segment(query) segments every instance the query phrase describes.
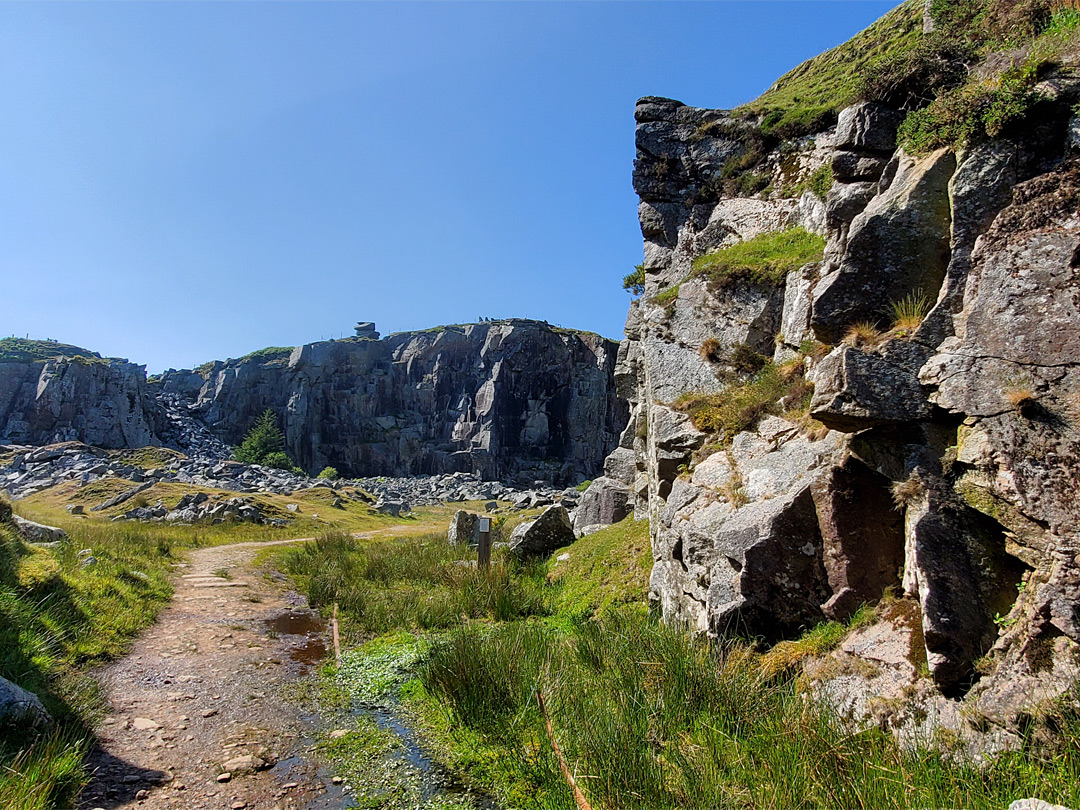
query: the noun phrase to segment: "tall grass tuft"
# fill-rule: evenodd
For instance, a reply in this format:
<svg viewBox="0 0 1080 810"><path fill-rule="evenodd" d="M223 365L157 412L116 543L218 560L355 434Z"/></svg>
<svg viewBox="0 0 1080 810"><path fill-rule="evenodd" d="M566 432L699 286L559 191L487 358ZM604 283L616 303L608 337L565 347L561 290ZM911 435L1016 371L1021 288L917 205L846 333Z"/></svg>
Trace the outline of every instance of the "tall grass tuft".
<svg viewBox="0 0 1080 810"><path fill-rule="evenodd" d="M1024 750L1002 756L981 768L966 765L936 749L903 750L889 733L878 728L854 731L818 702L806 696L798 680L781 668L764 667L760 655L741 643L719 644L694 639L680 629L657 624L638 611L620 610L560 631L526 621L492 627L462 626L434 644L419 676L426 696L448 706L461 739L470 739L474 757L488 763L491 782L516 785L517 806L539 808L572 806L572 800L543 738L542 720L532 697L535 688L544 694L560 746L590 800L602 808L739 807L770 808L861 807L1005 807L1018 796L1035 795L1074 807L1080 795L1080 724L1075 709L1059 712L1063 743L1043 748L1032 739ZM805 646L826 649L839 641L836 626L809 635Z"/></svg>
<svg viewBox="0 0 1080 810"><path fill-rule="evenodd" d="M464 546L449 546L443 534L362 544L344 532L327 534L286 556L286 569L296 577L316 607L338 603L349 628L364 636L398 630L424 630L449 627L464 619L492 618L500 621L550 613L550 595L544 584L544 564L521 563L497 554L487 570L475 565L475 553Z"/></svg>

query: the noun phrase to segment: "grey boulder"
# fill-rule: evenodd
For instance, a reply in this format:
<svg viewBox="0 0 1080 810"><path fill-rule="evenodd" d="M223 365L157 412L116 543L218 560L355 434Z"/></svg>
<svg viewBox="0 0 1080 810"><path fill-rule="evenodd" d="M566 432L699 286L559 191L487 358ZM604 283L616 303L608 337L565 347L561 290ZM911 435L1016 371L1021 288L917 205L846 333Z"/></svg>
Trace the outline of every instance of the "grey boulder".
<svg viewBox="0 0 1080 810"><path fill-rule="evenodd" d="M12 723L30 723L32 728L49 722L51 718L38 697L0 676L0 725Z"/></svg>
<svg viewBox="0 0 1080 810"><path fill-rule="evenodd" d="M535 521L527 521L516 527L511 535L509 546L510 553L519 558L536 557L546 555L557 549L575 542L574 532L567 509L560 505L549 506Z"/></svg>

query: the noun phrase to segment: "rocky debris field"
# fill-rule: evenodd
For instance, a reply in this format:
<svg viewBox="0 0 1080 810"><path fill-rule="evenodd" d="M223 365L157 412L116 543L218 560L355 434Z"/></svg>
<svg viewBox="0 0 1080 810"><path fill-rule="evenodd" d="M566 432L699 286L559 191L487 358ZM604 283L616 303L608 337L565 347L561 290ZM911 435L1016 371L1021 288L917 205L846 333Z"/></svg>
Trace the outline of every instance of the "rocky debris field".
<svg viewBox="0 0 1080 810"><path fill-rule="evenodd" d="M557 504L569 510L576 509L583 495L573 488L558 489L548 482L536 481L526 490L498 481L483 481L478 474L461 472L409 478L320 479L292 472L212 457L191 457L152 447L140 460L130 454L117 454L75 441L40 447L0 445L0 489L16 500L73 480L82 486L107 478L131 482L132 486L88 508L94 513L131 503L132 507L113 519L192 523L233 521L284 525L283 518L267 516L247 494L286 494L318 488L338 493L341 498L371 495L371 506L381 513L398 516L410 513L414 507L469 501L487 501L489 513L499 510L499 501L516 510L536 509ZM154 504L139 503L137 498L158 482L171 482L238 494L228 499L198 491L184 495L178 504L170 507L160 498ZM80 514L86 507L73 504L68 510Z"/></svg>

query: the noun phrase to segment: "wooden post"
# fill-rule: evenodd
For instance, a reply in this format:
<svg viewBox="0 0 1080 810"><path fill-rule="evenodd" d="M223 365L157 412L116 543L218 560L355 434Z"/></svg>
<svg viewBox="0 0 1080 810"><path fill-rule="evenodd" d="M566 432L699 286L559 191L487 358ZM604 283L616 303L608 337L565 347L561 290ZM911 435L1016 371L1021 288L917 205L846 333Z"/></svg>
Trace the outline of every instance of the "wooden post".
<svg viewBox="0 0 1080 810"><path fill-rule="evenodd" d="M340 669L341 661L341 654L339 634L338 613L338 604L336 601L334 605L332 623L332 634L335 653L336 664Z"/></svg>
<svg viewBox="0 0 1080 810"><path fill-rule="evenodd" d="M481 517L478 521L478 566L481 568L490 568L491 541L490 538L491 519L486 517Z"/></svg>

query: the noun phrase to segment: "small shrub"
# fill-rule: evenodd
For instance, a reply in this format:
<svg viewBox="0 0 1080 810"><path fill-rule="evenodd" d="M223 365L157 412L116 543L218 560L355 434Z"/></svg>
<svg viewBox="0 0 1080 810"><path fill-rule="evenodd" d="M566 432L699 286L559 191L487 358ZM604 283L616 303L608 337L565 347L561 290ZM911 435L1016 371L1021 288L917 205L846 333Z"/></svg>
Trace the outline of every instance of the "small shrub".
<svg viewBox="0 0 1080 810"><path fill-rule="evenodd" d="M704 359L710 362L717 362L720 358L720 352L722 345L718 339L711 337L704 340L699 348L699 355Z"/></svg>
<svg viewBox="0 0 1080 810"><path fill-rule="evenodd" d="M286 453L282 451L270 453L263 457L260 463L264 466L290 472L300 472L300 470L292 461Z"/></svg>
<svg viewBox="0 0 1080 810"><path fill-rule="evenodd" d="M910 110L925 106L943 92L960 86L967 78L968 66L978 58L975 50L961 38L932 34L921 39L913 48L887 54L872 63L860 77L858 95L865 100L878 101L897 109Z"/></svg>
<svg viewBox="0 0 1080 810"><path fill-rule="evenodd" d="M823 255L825 239L798 227L786 230L766 233L695 259L691 276L706 276L709 280L709 286L713 291L738 282L746 282L762 286L775 287L783 282L787 274L813 261L820 261Z"/></svg>
<svg viewBox="0 0 1080 810"><path fill-rule="evenodd" d="M6 523L11 520L12 512L12 507L5 497L0 494L0 523Z"/></svg>
<svg viewBox="0 0 1080 810"><path fill-rule="evenodd" d="M730 365L738 371L745 373L755 373L765 366L769 359L744 342L740 342L733 345L730 355Z"/></svg>
<svg viewBox="0 0 1080 810"><path fill-rule="evenodd" d="M317 476L318 479L327 480L337 480L340 476L337 469L332 466L327 466L322 469Z"/></svg>
<svg viewBox="0 0 1080 810"><path fill-rule="evenodd" d="M632 295L637 296L641 295L644 291L645 279L645 274L644 263L636 265L633 272L623 277L622 285L624 290L629 291Z"/></svg>

